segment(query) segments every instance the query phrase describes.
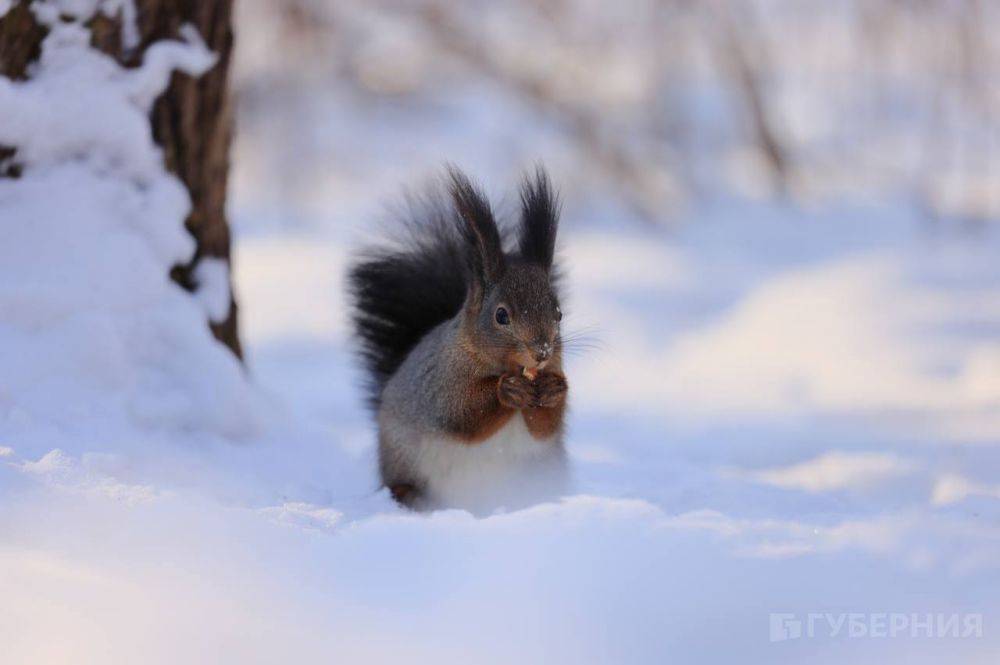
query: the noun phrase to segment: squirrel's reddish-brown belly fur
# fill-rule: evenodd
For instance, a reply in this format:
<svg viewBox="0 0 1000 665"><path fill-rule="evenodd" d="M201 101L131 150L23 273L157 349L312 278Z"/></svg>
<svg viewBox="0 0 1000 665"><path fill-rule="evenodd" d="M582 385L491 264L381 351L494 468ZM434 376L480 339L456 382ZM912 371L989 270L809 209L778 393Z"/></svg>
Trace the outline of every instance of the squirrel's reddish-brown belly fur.
<svg viewBox="0 0 1000 665"><path fill-rule="evenodd" d="M484 408L470 410L467 422L463 422L456 435L459 440L469 444L478 444L490 438L514 416L522 416L529 431L534 439L548 439L558 432L562 424L565 407L565 402L550 408L527 407L519 411L502 405L496 397L496 382L494 378L476 381L467 391L466 403L484 405Z"/></svg>

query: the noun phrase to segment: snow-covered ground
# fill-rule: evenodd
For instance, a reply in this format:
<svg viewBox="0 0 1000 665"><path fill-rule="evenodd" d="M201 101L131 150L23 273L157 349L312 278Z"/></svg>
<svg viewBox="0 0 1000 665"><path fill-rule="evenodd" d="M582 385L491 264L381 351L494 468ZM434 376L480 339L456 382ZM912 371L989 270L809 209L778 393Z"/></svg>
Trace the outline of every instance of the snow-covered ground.
<svg viewBox="0 0 1000 665"><path fill-rule="evenodd" d="M335 184L314 207L327 222L284 228L251 196L254 181L237 161L235 270L249 362L245 372L207 333L202 305L167 280L167 267L191 250L181 225L186 204L178 184L162 171L142 116L163 77L154 65L127 74L88 51L76 25L62 24L31 83L0 82L0 142L20 145L28 163L21 180L0 180L0 663L545 662L995 662L1000 644L1000 236L990 227L973 234L925 227L903 202L814 209L727 200L700 208L672 232L618 221L568 205L560 246L569 289L565 327L586 332L588 344L569 357L573 493L557 502L479 519L458 510L415 516L397 509L375 483L372 426L362 404L347 322L342 273L373 217L357 213L359 192ZM198 70L209 65L196 43L167 47L155 64ZM406 162L417 170L441 163L453 143L425 132L427 152ZM782 628L802 621L802 637L773 642L773 612ZM392 195L399 163L363 196ZM489 191L504 192L502 169L481 169ZM104 97L86 99L81 75ZM488 132L464 150L487 149Z"/></svg>

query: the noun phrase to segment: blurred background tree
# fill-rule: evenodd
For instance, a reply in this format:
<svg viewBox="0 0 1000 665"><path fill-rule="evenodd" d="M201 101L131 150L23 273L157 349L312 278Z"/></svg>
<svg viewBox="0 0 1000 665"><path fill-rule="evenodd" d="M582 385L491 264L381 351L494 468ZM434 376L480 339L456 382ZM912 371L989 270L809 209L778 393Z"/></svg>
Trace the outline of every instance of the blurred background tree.
<svg viewBox="0 0 1000 665"><path fill-rule="evenodd" d="M975 0L854 0L803 2L796 0L629 0L613 3L584 0L443 1L357 0L246 0L240 7L241 45L236 79L243 133L239 149L254 183L291 190L273 200L302 200L303 211L274 211L281 220L310 218L333 187L369 197L372 181L406 182L436 160L459 159L506 178L523 162L546 156L578 202L592 195L594 209L609 195L635 219L659 224L674 222L687 207L730 197L784 200L812 206L843 198L905 201L930 219L977 223L997 216L999 201L996 112L999 49L985 36L1000 26L1000 6ZM478 156L446 138L448 134L479 135ZM396 150L394 173L384 174L386 150Z"/></svg>

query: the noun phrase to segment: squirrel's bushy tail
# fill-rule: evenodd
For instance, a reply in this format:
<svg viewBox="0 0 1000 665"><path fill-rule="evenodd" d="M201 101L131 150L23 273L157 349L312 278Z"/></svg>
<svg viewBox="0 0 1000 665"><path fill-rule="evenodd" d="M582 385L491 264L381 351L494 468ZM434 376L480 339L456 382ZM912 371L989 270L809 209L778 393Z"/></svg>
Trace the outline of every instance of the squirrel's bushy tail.
<svg viewBox="0 0 1000 665"><path fill-rule="evenodd" d="M441 194L434 192L421 199L411 199L403 219L404 235L393 245L370 251L349 271L348 284L354 300L353 324L360 341L362 359L370 375L369 400L377 409L384 385L424 335L459 312L466 296L469 277L467 256L453 219L454 211Z"/></svg>

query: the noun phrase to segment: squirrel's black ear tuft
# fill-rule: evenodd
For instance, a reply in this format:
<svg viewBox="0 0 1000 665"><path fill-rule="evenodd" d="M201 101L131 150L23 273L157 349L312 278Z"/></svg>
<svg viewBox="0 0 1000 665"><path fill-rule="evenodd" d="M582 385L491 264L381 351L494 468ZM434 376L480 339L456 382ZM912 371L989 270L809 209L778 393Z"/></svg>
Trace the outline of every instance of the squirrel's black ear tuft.
<svg viewBox="0 0 1000 665"><path fill-rule="evenodd" d="M538 166L533 177L527 175L522 182L520 194L522 206L521 219L518 242L520 254L524 260L541 266L546 269L550 269L553 262L555 241L560 210L560 203L557 194L553 192L548 176L543 168Z"/></svg>
<svg viewBox="0 0 1000 665"><path fill-rule="evenodd" d="M447 170L449 179L449 189L458 218L458 228L468 248L470 266L475 277L484 285L493 284L499 280L504 270L504 259L499 232L489 202L483 193L471 183L467 176L454 166L449 166Z"/></svg>

